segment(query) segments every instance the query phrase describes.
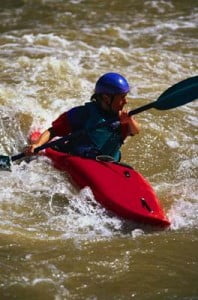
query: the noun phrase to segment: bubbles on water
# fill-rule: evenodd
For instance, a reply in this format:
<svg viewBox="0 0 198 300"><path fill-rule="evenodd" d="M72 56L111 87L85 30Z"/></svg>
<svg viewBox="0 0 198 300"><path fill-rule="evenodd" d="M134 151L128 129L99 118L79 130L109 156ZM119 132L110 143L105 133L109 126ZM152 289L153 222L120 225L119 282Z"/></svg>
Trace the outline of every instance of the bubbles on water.
<svg viewBox="0 0 198 300"><path fill-rule="evenodd" d="M34 234L35 237L41 239L52 239L61 238L65 239L77 237L80 239L96 238L96 236L100 237L110 237L120 230L122 226L122 222L118 218L108 215L107 211L96 202L90 189L86 188L80 191L75 190L66 175L54 169L48 158L40 157L28 163L24 162L17 165L13 165L12 172L0 172L1 181L5 176L3 189L1 192L0 202L1 220L2 228L9 225L10 231L14 231L17 234L22 234L26 236Z"/></svg>
<svg viewBox="0 0 198 300"><path fill-rule="evenodd" d="M180 144L177 142L179 141L167 139L166 142L168 146L172 149L176 149L179 148Z"/></svg>
<svg viewBox="0 0 198 300"><path fill-rule="evenodd" d="M168 214L171 221L171 229L176 230L183 228L196 228L198 225L197 219L198 213L198 203L193 203L189 201L186 201L182 199L178 199L172 206L171 209Z"/></svg>
<svg viewBox="0 0 198 300"><path fill-rule="evenodd" d="M65 239L77 237L79 239L92 239L106 237L110 237L120 230L122 226L122 222L117 217L109 216L107 211L95 200L91 190L88 187L83 189L71 197L70 198L67 205L64 207L63 211L58 213L51 217L48 221L48 225L53 228L57 227L56 228L62 231L61 238Z"/></svg>
<svg viewBox="0 0 198 300"><path fill-rule="evenodd" d="M173 3L162 0L160 1L145 1L144 4L146 8L150 9L158 14L163 14L168 11L172 11L174 8L174 7Z"/></svg>
<svg viewBox="0 0 198 300"><path fill-rule="evenodd" d="M196 179L191 178L190 180L188 178L180 182L171 185L169 184L166 185L166 189L171 197L171 203L170 208L168 211L168 216L171 222L171 230L177 230L183 228L195 228L198 226L197 215L198 217L198 212L197 189L197 184Z"/></svg>
<svg viewBox="0 0 198 300"><path fill-rule="evenodd" d="M21 130L21 127L23 127L23 121L27 122L30 120L29 119L28 115L22 113L16 113L11 109L2 107L0 110L0 150L2 154L12 154L18 150L16 149L20 149L21 145L23 145L26 143L26 139Z"/></svg>
<svg viewBox="0 0 198 300"><path fill-rule="evenodd" d="M131 233L132 237L135 238L139 237L145 234L145 233L142 229L136 228L138 229L134 229Z"/></svg>

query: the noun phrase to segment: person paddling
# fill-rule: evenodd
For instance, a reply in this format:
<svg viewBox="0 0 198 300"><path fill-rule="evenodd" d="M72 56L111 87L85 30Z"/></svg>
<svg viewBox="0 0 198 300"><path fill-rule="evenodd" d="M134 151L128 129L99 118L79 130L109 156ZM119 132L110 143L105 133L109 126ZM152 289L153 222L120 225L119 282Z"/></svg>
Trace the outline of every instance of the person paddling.
<svg viewBox="0 0 198 300"><path fill-rule="evenodd" d="M110 156L115 161L120 161L121 157L120 149L126 137L135 135L139 133L140 127L138 123L133 117L128 115L128 112L123 108L127 103L127 95L130 90L128 82L121 74L115 73L106 73L97 80L94 93L91 97L90 101L80 106L75 107L62 114L53 122L51 127L42 133L40 137L25 149L25 155L32 155L37 147L41 146L57 136L65 136L71 133L71 139L65 143L58 145L58 150L62 152L67 152L79 156L90 158L96 158L100 156ZM120 121L120 125L117 128L111 127L112 121Z"/></svg>

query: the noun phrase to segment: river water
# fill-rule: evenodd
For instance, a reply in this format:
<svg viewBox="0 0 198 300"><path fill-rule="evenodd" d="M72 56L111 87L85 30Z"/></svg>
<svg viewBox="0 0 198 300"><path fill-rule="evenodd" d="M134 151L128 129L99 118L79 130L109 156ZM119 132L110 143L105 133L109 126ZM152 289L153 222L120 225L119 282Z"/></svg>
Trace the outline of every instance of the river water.
<svg viewBox="0 0 198 300"><path fill-rule="evenodd" d="M89 188L79 191L74 188L65 174L54 169L48 158L40 157L29 162L24 161L13 163L12 172L0 171L0 299L39 300L85 299L90 300L117 299L179 299L192 300L198 299L198 245L197 241L198 225L197 178L197 101L186 105L170 111L149 110L136 116L141 125L141 133L124 144L122 153L123 161L132 165L150 181L156 191L171 222L170 229L161 231L141 225L128 222L111 215L96 203ZM132 109L156 100L164 90L179 81L197 74L197 38L198 12L195 0L131 0L127 1L113 0L104 1L88 0L0 0L0 154L11 155L21 152L26 144L28 134L35 129L43 130L49 127L51 123L59 114L72 107L83 103L88 100L92 93L96 79L102 74L109 71L121 72L133 86L129 99L128 108Z"/></svg>

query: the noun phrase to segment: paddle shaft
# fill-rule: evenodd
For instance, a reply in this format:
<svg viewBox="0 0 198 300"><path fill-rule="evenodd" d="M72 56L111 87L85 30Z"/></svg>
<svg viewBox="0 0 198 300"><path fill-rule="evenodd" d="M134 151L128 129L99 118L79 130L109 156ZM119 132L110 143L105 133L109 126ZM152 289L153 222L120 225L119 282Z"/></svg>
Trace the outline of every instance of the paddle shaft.
<svg viewBox="0 0 198 300"><path fill-rule="evenodd" d="M152 108L154 107L154 104L156 101L153 102L140 107L133 110L129 111L128 115L131 116L142 112Z"/></svg>
<svg viewBox="0 0 198 300"><path fill-rule="evenodd" d="M37 147L34 151L35 154L39 152L40 151L53 146L57 145L58 143L68 141L72 136L73 138L74 134L70 134L70 135L60 138L51 142L45 143L44 145ZM26 156L25 153L20 153L20 154L12 156L11 159L13 161L20 159Z"/></svg>

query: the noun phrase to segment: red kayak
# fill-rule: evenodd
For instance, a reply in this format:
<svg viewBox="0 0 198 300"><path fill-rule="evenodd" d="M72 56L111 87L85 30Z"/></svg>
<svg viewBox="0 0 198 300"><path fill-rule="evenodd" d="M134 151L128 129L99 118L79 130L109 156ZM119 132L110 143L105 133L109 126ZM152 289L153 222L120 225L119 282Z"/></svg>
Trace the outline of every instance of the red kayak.
<svg viewBox="0 0 198 300"><path fill-rule="evenodd" d="M143 176L132 168L123 164L112 162L98 161L71 155L66 153L59 152L50 148L47 148L44 153L48 157L52 160L55 167L60 170L66 171L71 177L73 181L79 188L90 187L97 201L102 204L105 208L113 212L123 218L129 219L134 221L157 226L166 227L170 225L170 223L166 216L152 187Z"/></svg>
<svg viewBox="0 0 198 300"><path fill-rule="evenodd" d="M59 152L48 147L43 153L52 160L55 167L60 170L67 172L70 176L74 183L79 188L90 187L95 197L95 199L107 209L113 212L120 217L134 221L156 226L166 227L170 225L170 223L165 214L153 189L147 180L139 173L129 166L121 163L102 161L95 160L72 155L65 153ZM38 132L33 132L30 137L30 141L34 141L39 137L40 133Z"/></svg>

